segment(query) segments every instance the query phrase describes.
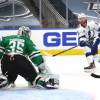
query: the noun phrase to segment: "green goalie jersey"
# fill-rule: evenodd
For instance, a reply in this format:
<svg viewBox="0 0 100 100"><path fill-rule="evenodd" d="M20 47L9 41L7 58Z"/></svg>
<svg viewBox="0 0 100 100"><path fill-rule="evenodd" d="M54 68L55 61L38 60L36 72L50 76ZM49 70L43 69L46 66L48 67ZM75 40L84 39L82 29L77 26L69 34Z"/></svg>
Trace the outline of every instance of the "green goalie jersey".
<svg viewBox="0 0 100 100"><path fill-rule="evenodd" d="M32 61L34 64L38 66L39 65L43 62L43 59L41 55L39 50L37 50L35 45L30 38L25 37L25 36L16 35L13 35L9 36L3 37L0 43L0 58L2 58L3 54L20 54L26 56L26 55L29 56L29 57Z"/></svg>

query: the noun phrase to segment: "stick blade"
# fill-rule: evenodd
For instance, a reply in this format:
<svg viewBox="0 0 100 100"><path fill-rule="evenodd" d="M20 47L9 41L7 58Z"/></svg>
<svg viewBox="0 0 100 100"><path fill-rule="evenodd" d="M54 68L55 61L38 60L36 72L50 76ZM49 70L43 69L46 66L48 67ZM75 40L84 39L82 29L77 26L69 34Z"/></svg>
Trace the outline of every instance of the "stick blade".
<svg viewBox="0 0 100 100"><path fill-rule="evenodd" d="M100 78L100 75L93 73L91 73L91 76L95 78Z"/></svg>

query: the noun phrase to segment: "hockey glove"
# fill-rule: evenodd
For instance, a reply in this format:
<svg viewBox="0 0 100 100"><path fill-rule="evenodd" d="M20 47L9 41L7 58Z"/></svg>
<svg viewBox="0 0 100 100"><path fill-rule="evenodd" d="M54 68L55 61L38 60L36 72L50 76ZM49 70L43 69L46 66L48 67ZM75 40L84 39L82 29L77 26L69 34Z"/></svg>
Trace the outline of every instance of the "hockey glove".
<svg viewBox="0 0 100 100"><path fill-rule="evenodd" d="M86 43L86 47L87 46L91 48L93 47L93 41L87 41Z"/></svg>
<svg viewBox="0 0 100 100"><path fill-rule="evenodd" d="M87 46L90 48L94 47L93 46L93 41L80 41L79 45L82 47Z"/></svg>
<svg viewBox="0 0 100 100"><path fill-rule="evenodd" d="M81 41L80 40L79 45L82 47L86 46L86 41Z"/></svg>

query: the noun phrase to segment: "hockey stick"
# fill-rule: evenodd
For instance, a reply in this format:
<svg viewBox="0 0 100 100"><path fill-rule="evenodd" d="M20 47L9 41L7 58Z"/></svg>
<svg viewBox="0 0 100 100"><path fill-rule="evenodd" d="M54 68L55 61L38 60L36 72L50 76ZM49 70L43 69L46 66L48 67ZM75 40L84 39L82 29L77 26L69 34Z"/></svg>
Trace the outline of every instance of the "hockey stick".
<svg viewBox="0 0 100 100"><path fill-rule="evenodd" d="M66 50L64 50L60 52L53 55L52 56L54 57L60 54L68 51L77 47L79 45L75 45L77 46L70 48Z"/></svg>
<svg viewBox="0 0 100 100"><path fill-rule="evenodd" d="M51 55L47 53L49 56L53 56L54 57L62 53L66 52L79 46L80 45L76 45L76 46L62 51L55 54ZM81 35L81 37L82 37L82 36ZM80 38L80 37L79 36L79 38ZM94 38L95 38L95 37L94 36ZM46 53L45 52L45 54L46 54Z"/></svg>
<svg viewBox="0 0 100 100"><path fill-rule="evenodd" d="M96 73L91 73L91 76L95 78L100 78L100 75L94 74Z"/></svg>
<svg viewBox="0 0 100 100"><path fill-rule="evenodd" d="M58 53L54 54L53 55L46 52L47 51L42 51L44 55L45 54L47 56L54 57L60 54L68 51L77 47L78 45L77 46L70 48L66 50L64 50Z"/></svg>
<svg viewBox="0 0 100 100"><path fill-rule="evenodd" d="M77 46L67 49L62 51L51 56L53 56L54 57L62 53L66 52L79 46L80 45L75 45ZM82 37L85 35L81 36ZM79 36L78 38L80 38Z"/></svg>
<svg viewBox="0 0 100 100"><path fill-rule="evenodd" d="M77 47L78 46L80 45L75 45L77 46L67 49L62 51L51 56L53 56L53 57L65 52L66 52ZM78 38L80 38L84 36L84 35L80 37ZM93 39L95 38L94 36Z"/></svg>

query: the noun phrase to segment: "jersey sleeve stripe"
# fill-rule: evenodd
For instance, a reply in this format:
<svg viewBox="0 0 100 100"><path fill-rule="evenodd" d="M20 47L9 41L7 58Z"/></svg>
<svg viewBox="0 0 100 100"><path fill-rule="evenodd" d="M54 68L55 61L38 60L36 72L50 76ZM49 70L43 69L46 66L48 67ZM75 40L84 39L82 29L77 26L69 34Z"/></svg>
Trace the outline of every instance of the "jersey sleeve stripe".
<svg viewBox="0 0 100 100"><path fill-rule="evenodd" d="M32 59L33 58L41 55L39 51L38 52L34 52L30 55L28 56Z"/></svg>

